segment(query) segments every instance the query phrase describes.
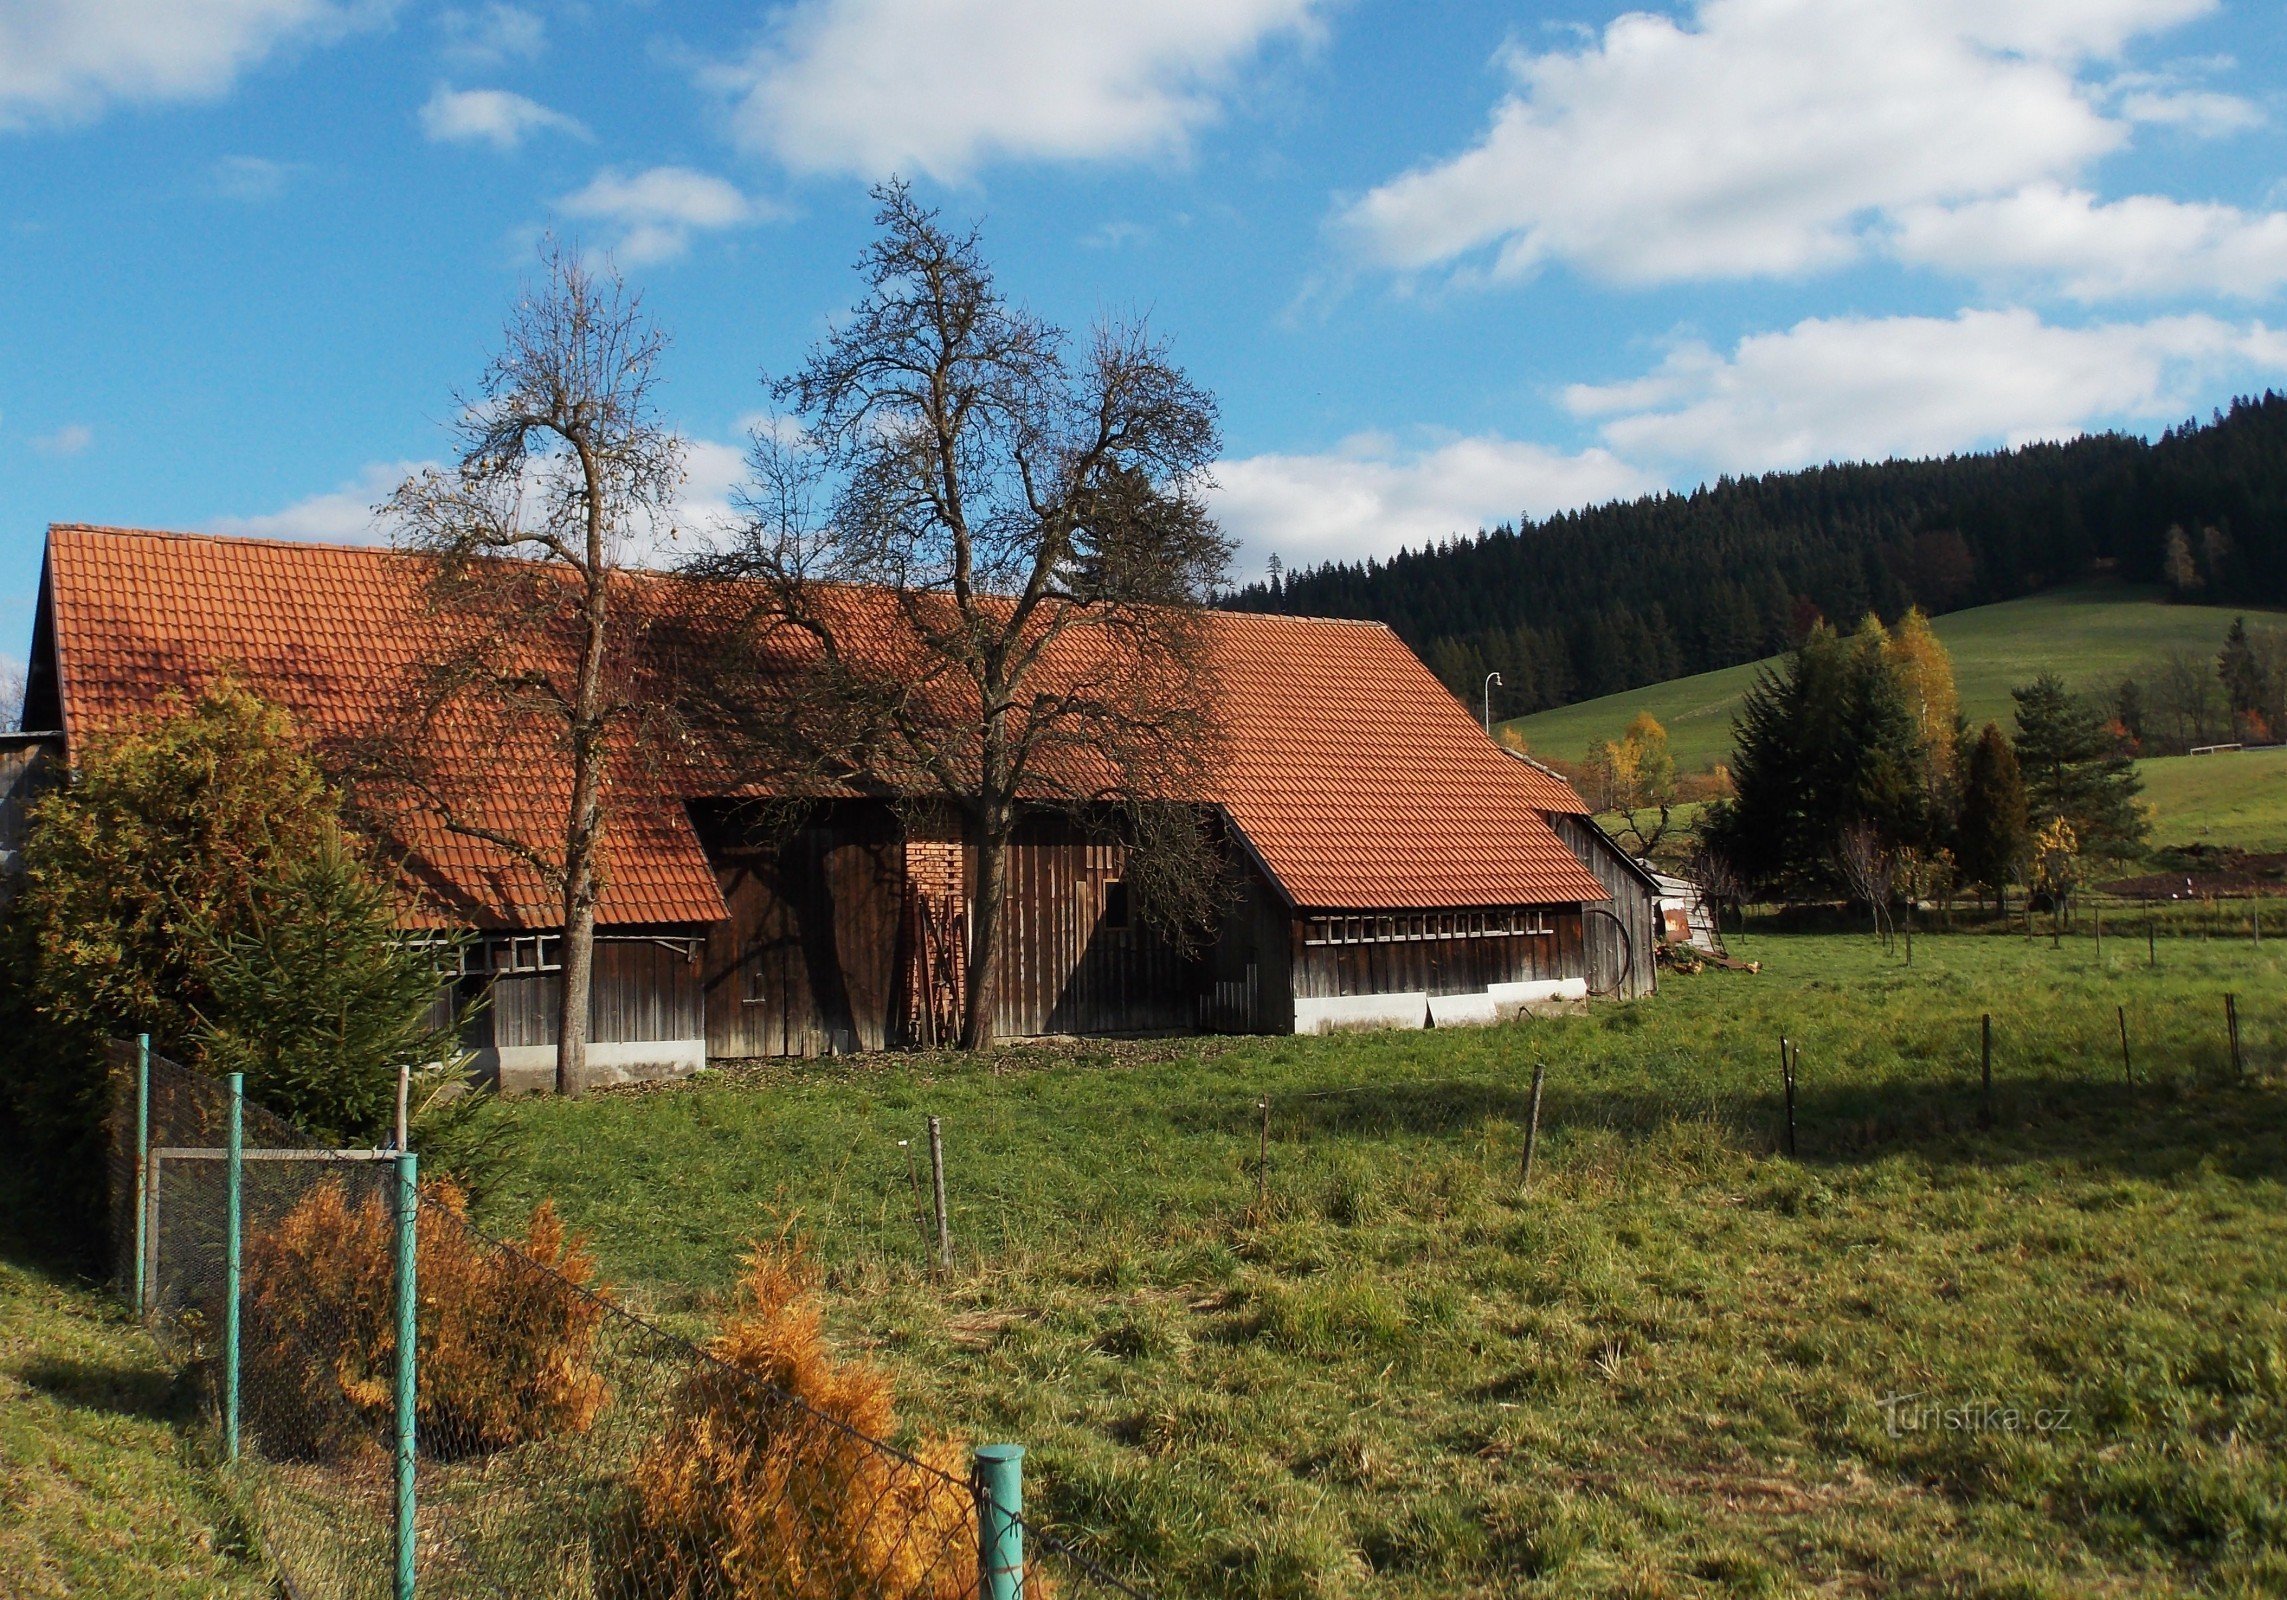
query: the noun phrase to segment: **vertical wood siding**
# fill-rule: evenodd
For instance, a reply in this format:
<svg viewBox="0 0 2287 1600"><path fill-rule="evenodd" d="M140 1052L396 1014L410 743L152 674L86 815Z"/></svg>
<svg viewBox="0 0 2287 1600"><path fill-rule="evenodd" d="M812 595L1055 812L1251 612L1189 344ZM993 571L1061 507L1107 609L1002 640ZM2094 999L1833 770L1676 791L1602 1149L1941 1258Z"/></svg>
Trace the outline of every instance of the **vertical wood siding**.
<svg viewBox="0 0 2287 1600"><path fill-rule="evenodd" d="M1293 995L1299 999L1423 991L1436 995L1481 992L1493 984L1585 976L1581 910L1576 905L1538 908L1550 932L1544 935L1414 940L1349 944L1306 944L1306 924L1298 918L1289 929L1294 955Z"/></svg>
<svg viewBox="0 0 2287 1600"><path fill-rule="evenodd" d="M1593 994L1634 998L1653 993L1657 983L1653 951L1660 936L1656 898L1614 841L1585 818L1560 814L1549 818L1558 835L1606 889L1611 898L1603 908L1610 916L1590 914L1586 920L1587 977Z"/></svg>
<svg viewBox="0 0 2287 1600"><path fill-rule="evenodd" d="M731 919L711 930L703 966L708 1053L715 1057L817 1056L883 1048L890 1043L903 883L896 830L883 807L834 806L780 843L751 844L728 818L704 819Z"/></svg>
<svg viewBox="0 0 2287 1600"><path fill-rule="evenodd" d="M1111 885L1121 879L1126 851L1116 843L1091 839L1084 830L1060 818L1024 824L1012 845L995 1011L996 1027L1003 1036L1186 1031L1199 1026L1201 1001L1210 981L1204 960L1181 958L1165 939L1130 918L1126 928L1112 928L1106 915Z"/></svg>
<svg viewBox="0 0 2287 1600"><path fill-rule="evenodd" d="M697 1038L705 1031L700 969L684 953L638 936L607 935L598 938L591 982L590 1040L596 1043L643 1042ZM481 1018L476 1025L485 1037L463 1041L504 1047L556 1044L560 977L551 973L501 974L490 981L489 1031ZM698 930L676 929L663 936L677 938L691 937Z"/></svg>

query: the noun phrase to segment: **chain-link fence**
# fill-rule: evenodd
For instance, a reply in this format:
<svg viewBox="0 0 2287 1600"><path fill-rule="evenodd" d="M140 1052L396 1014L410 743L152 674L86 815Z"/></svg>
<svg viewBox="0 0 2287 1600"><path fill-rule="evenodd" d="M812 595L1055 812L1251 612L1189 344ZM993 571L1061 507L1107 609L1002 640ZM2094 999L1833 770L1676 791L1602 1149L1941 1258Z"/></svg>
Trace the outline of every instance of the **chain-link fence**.
<svg viewBox="0 0 2287 1600"><path fill-rule="evenodd" d="M958 1600L1141 1593L1022 1515L1021 1449L997 1445L970 1453L942 1437L892 1438L891 1392L876 1372L832 1361L820 1343L815 1312L788 1296L733 1320L704 1348L633 1313L592 1282L592 1265L544 1207L519 1242L474 1227L457 1190L389 1150L330 1150L235 1095L235 1087L128 1045L114 1045L110 1154L118 1281L193 1375L208 1410L223 1471L288 1593L298 1597L525 1596L591 1600Z"/></svg>

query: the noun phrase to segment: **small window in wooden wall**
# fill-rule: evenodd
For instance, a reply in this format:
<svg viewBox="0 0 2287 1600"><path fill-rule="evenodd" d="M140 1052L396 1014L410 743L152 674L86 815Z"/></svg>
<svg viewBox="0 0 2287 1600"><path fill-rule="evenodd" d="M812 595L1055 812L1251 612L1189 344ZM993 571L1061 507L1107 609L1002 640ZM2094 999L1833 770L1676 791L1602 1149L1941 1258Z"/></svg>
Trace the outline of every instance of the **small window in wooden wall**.
<svg viewBox="0 0 2287 1600"><path fill-rule="evenodd" d="M1123 879L1107 879L1104 884L1102 926L1111 931L1126 931L1130 925L1130 907L1128 886Z"/></svg>

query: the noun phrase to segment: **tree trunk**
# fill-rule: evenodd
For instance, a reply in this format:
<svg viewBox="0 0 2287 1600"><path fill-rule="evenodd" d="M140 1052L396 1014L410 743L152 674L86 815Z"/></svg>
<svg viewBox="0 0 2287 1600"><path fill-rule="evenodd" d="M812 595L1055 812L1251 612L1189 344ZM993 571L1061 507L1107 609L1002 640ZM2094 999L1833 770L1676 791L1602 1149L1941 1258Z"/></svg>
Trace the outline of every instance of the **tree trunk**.
<svg viewBox="0 0 2287 1600"><path fill-rule="evenodd" d="M975 899L972 911L966 1005L959 1046L966 1051L984 1048L992 1042L999 959L1000 924L1007 883L1007 853L1011 829L1006 819L990 819L979 833Z"/></svg>
<svg viewBox="0 0 2287 1600"><path fill-rule="evenodd" d="M565 840L564 940L558 1020L557 1093L576 1097L585 1088L598 879L597 855L601 847L605 747L604 676L609 594L600 523L592 512L583 611L584 639L571 723L572 789ZM594 479L591 472L591 506L594 501Z"/></svg>
<svg viewBox="0 0 2287 1600"><path fill-rule="evenodd" d="M556 1087L559 1096L577 1096L586 1086L586 1049L588 1041L595 923L592 864L583 861L577 891L567 890L560 982Z"/></svg>

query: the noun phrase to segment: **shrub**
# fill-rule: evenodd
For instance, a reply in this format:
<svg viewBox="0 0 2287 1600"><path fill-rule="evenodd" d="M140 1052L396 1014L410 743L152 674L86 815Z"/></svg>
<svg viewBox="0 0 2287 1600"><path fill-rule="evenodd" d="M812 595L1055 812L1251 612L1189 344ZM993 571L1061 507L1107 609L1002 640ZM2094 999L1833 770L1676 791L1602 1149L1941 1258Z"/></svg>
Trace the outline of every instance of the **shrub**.
<svg viewBox="0 0 2287 1600"><path fill-rule="evenodd" d="M893 1437L897 1425L891 1381L870 1364L835 1359L826 1344L804 1261L797 1250L759 1246L749 1259L743 1306L709 1347L715 1362L694 1373L670 1401L668 1424L634 1469L620 1594L677 1599L704 1595L736 1600L972 1600L979 1582L975 1512L960 1444L932 1435L913 1445L910 1462L870 1442ZM1027 1594L1042 1596L1046 1586L1035 1577Z"/></svg>
<svg viewBox="0 0 2287 1600"><path fill-rule="evenodd" d="M545 1201L534 1209L521 1244L498 1246L467 1227L465 1196L449 1180L427 1185L417 1228L419 1394L417 1420L425 1449L443 1458L487 1453L550 1435L585 1432L607 1401L607 1386L594 1367L595 1343L607 1304L587 1287L595 1274L592 1260ZM396 1352L395 1233L391 1196L377 1192L353 1202L338 1178L314 1186L277 1224L252 1236L245 1257L246 1393L250 1416L272 1452L339 1456L386 1429L392 1414Z"/></svg>
<svg viewBox="0 0 2287 1600"><path fill-rule="evenodd" d="M357 856L341 829L341 803L286 713L226 677L192 698L169 696L135 725L87 740L70 784L44 793L26 813L25 879L0 936L6 971L0 1029L13 1059L0 1081L20 1124L65 1165L88 1166L103 1094L101 1039L147 1031L159 1052L217 1072L244 1071L250 1096L328 1138L369 1138L381 1132L392 1102L396 1068L452 1058L454 1041L428 1017L438 984L437 957L400 937L391 888Z"/></svg>

